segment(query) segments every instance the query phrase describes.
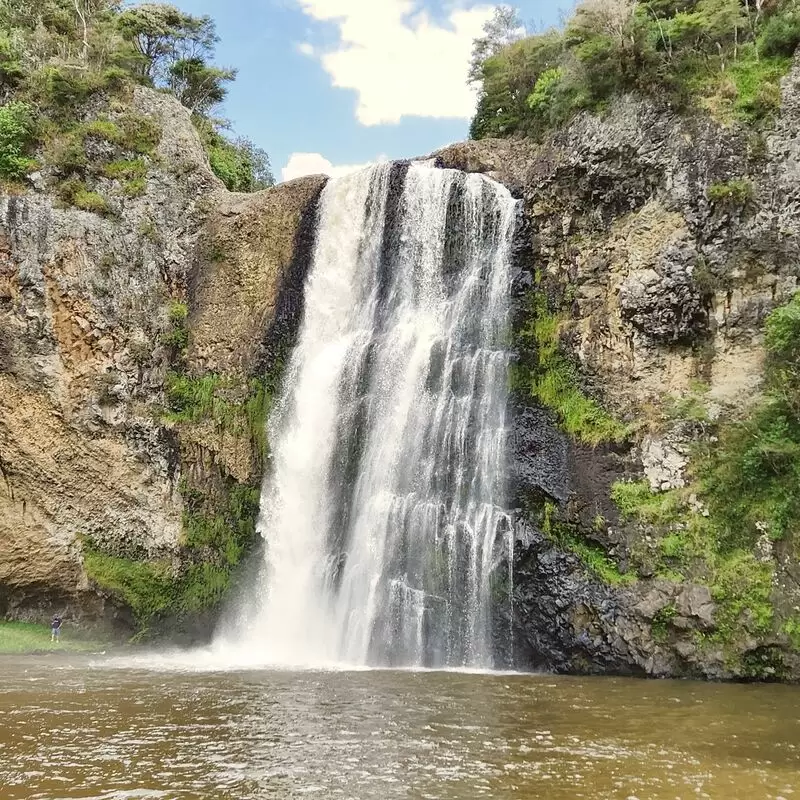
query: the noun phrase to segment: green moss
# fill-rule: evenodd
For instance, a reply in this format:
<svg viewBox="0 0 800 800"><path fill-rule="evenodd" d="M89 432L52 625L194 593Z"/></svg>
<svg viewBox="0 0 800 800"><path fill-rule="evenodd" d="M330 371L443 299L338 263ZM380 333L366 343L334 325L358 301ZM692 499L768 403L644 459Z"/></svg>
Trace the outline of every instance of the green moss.
<svg viewBox="0 0 800 800"><path fill-rule="evenodd" d="M175 606L177 592L175 578L169 563L158 561L141 561L109 555L87 543L84 548L84 565L88 576L99 586L118 594L131 609L140 624L144 624L153 617Z"/></svg>
<svg viewBox="0 0 800 800"><path fill-rule="evenodd" d="M107 200L99 193L88 189L82 181L76 178L72 178L59 185L59 198L64 202L82 210L103 215L109 214L110 210Z"/></svg>
<svg viewBox="0 0 800 800"><path fill-rule="evenodd" d="M123 183L122 189L125 196L133 198L143 196L147 190L147 181L143 178L136 178Z"/></svg>
<svg viewBox="0 0 800 800"><path fill-rule="evenodd" d="M113 161L103 166L102 171L104 176L108 178L121 181L123 194L129 197L139 197L146 193L147 185L146 175L148 166L142 157L134 159L124 159Z"/></svg>
<svg viewBox="0 0 800 800"><path fill-rule="evenodd" d="M636 576L629 573L622 573L617 565L605 551L598 545L584 539L574 527L563 522L558 517L558 507L546 500L542 509L540 522L543 533L561 548L575 554L592 574L603 583L614 586L622 586L630 584L636 581Z"/></svg>
<svg viewBox="0 0 800 800"><path fill-rule="evenodd" d="M723 183L713 184L708 187L706 194L708 199L715 203L728 203L743 206L753 197L753 186L747 179L737 179Z"/></svg>
<svg viewBox="0 0 800 800"><path fill-rule="evenodd" d="M654 524L668 524L676 521L682 517L682 502L680 492L673 490L665 492L652 492L649 482L645 480L636 482L628 482L622 481L614 483L611 489L611 497L624 517L640 520Z"/></svg>
<svg viewBox="0 0 800 800"><path fill-rule="evenodd" d="M183 486L188 511L184 514L183 567L177 572L165 561L146 561L107 554L90 543L84 544L84 561L87 574L99 586L114 593L131 608L140 627L146 627L162 617L201 612L214 607L220 602L231 585L236 568L254 539L260 494L258 488L231 482L221 494L210 494Z"/></svg>
<svg viewBox="0 0 800 800"><path fill-rule="evenodd" d="M120 142L123 137L123 132L117 124L107 119L97 119L92 121L85 123L77 129L82 139L94 138L116 144Z"/></svg>
<svg viewBox="0 0 800 800"><path fill-rule="evenodd" d="M276 385L274 377L267 376L261 379L252 379L243 387L239 380L225 379L215 374L193 377L172 371L167 375L165 388L170 405L164 416L166 420L175 423L188 423L211 419L218 427L234 434L248 436L259 460L263 460L266 453L266 422ZM243 398L242 388L247 388Z"/></svg>
<svg viewBox="0 0 800 800"><path fill-rule="evenodd" d="M518 364L511 379L513 387L525 389L533 399L554 411L563 429L572 436L586 444L595 445L605 442L625 440L628 428L603 409L598 402L587 395L580 386L578 372L575 366L562 352L560 334L562 318L548 309L547 300L542 291L536 289L529 295L526 322L517 335L521 351L530 353L529 366Z"/></svg>

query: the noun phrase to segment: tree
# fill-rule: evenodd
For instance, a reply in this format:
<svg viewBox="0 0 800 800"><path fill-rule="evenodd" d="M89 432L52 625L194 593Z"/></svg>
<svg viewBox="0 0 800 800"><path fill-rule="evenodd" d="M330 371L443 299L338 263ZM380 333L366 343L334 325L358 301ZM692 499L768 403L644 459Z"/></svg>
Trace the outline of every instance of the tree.
<svg viewBox="0 0 800 800"><path fill-rule="evenodd" d="M158 85L168 82L171 68L177 61L198 59L204 62L212 58L218 38L213 20L209 16L197 17L184 13L172 5L146 3L126 10L119 16L118 26L124 37L133 43L141 58L141 74Z"/></svg>
<svg viewBox="0 0 800 800"><path fill-rule="evenodd" d="M499 5L494 9L493 16L483 26L484 35L474 40L468 76L468 83L480 83L483 78L482 68L485 61L510 45L526 36L526 28L520 19L517 9L507 5Z"/></svg>
<svg viewBox="0 0 800 800"><path fill-rule="evenodd" d="M227 90L224 84L233 81L236 76L236 71L210 66L201 58L193 57L178 60L171 64L167 81L170 90L192 113L207 114L225 98Z"/></svg>
<svg viewBox="0 0 800 800"><path fill-rule="evenodd" d="M19 180L33 165L33 161L26 154L32 140L33 122L29 107L20 102L13 102L0 107L0 179Z"/></svg>

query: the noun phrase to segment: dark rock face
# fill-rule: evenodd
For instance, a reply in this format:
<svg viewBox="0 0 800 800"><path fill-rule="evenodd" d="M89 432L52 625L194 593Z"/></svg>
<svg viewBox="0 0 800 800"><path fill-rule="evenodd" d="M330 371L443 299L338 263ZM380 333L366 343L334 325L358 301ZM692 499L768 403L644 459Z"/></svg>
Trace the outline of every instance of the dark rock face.
<svg viewBox="0 0 800 800"><path fill-rule="evenodd" d="M510 496L520 503L526 494L533 492L542 494L563 503L570 497L570 476L568 468L569 444L567 437L557 429L550 413L543 409L516 405L512 410L512 424L508 442L509 446L511 477Z"/></svg>
<svg viewBox="0 0 800 800"><path fill-rule="evenodd" d="M800 147L796 133L800 115L800 61L784 80L781 119L764 139L742 127L722 127L700 114L687 118L632 98L622 98L602 117L583 115L542 143L487 140L454 145L435 154L439 166L481 172L504 183L523 202L513 260L514 327L519 330L531 313L524 295L534 290L559 299L561 348L575 366L579 386L632 429L627 443L586 447L562 434L552 413L518 397L513 406L509 449L512 502L517 505L512 618L506 608L497 626L513 630L515 666L558 671L741 679L800 676L800 656L780 634L745 634L731 660L717 637L720 611L708 587L685 579L664 580L640 555L658 549L663 531L622 518L610 495L617 481L647 481L655 491L688 486L687 466L692 445L707 436L702 425L676 417L668 410L703 384L703 401L714 415L736 416L758 397L762 377L764 319L797 290L800 273ZM778 544L753 555L774 571L772 602L777 610L800 607L796 556ZM565 529L585 546L598 548L622 574L636 565L638 580L604 582L556 531L541 531L545 502ZM739 198L719 200L728 184L749 187Z"/></svg>
<svg viewBox="0 0 800 800"><path fill-rule="evenodd" d="M623 319L627 320L637 329L656 342L664 344L690 344L698 340L708 333L709 317L707 305L691 274L694 265L698 257L696 250L685 241L668 246L661 255L654 269L632 274L620 288L619 301Z"/></svg>
<svg viewBox="0 0 800 800"><path fill-rule="evenodd" d="M562 672L644 674L644 670L636 664L629 647L616 630L621 612L621 604L615 592L609 587L587 580L584 569L577 557L560 549L538 531L527 528L525 537L529 544L518 544L514 568L514 658L516 666L528 669Z"/></svg>

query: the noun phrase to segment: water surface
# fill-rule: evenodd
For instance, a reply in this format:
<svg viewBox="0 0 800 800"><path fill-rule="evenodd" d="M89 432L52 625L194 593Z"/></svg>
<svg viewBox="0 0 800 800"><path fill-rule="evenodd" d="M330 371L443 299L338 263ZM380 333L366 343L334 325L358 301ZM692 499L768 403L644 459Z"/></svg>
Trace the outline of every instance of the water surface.
<svg viewBox="0 0 800 800"><path fill-rule="evenodd" d="M796 687L507 675L385 671L321 672L231 671L223 672L153 671L83 658L0 658L0 799L5 800L52 800L64 798L219 800L319 798L472 800L476 798L572 799L577 798L636 798L640 800L800 798L800 690Z"/></svg>

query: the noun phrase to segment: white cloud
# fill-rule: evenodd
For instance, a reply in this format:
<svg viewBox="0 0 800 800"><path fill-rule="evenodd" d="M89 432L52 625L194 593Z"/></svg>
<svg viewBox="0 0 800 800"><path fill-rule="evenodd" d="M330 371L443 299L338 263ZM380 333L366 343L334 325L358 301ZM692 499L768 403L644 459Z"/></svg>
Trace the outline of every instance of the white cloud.
<svg viewBox="0 0 800 800"><path fill-rule="evenodd" d="M357 119L366 126L397 123L405 116L467 119L474 114L476 100L474 90L467 86L466 80L473 39L481 34L483 24L492 15L492 6L482 5L452 10L444 24L438 24L425 10L417 10L416 0L295 0L307 16L319 21L333 22L339 29L340 43L332 50L323 51L311 48L336 87L352 89L358 93Z"/></svg>
<svg viewBox="0 0 800 800"><path fill-rule="evenodd" d="M300 43L297 47L298 51L302 54L309 57L313 57L315 54L315 50L313 46L309 43Z"/></svg>
<svg viewBox="0 0 800 800"><path fill-rule="evenodd" d="M335 166L319 153L292 153L287 163L282 169L281 173L282 181L286 181L312 174L324 174L333 177L340 177L365 168L372 162L355 165L345 165ZM383 161L387 160L385 156L380 156L374 161Z"/></svg>

